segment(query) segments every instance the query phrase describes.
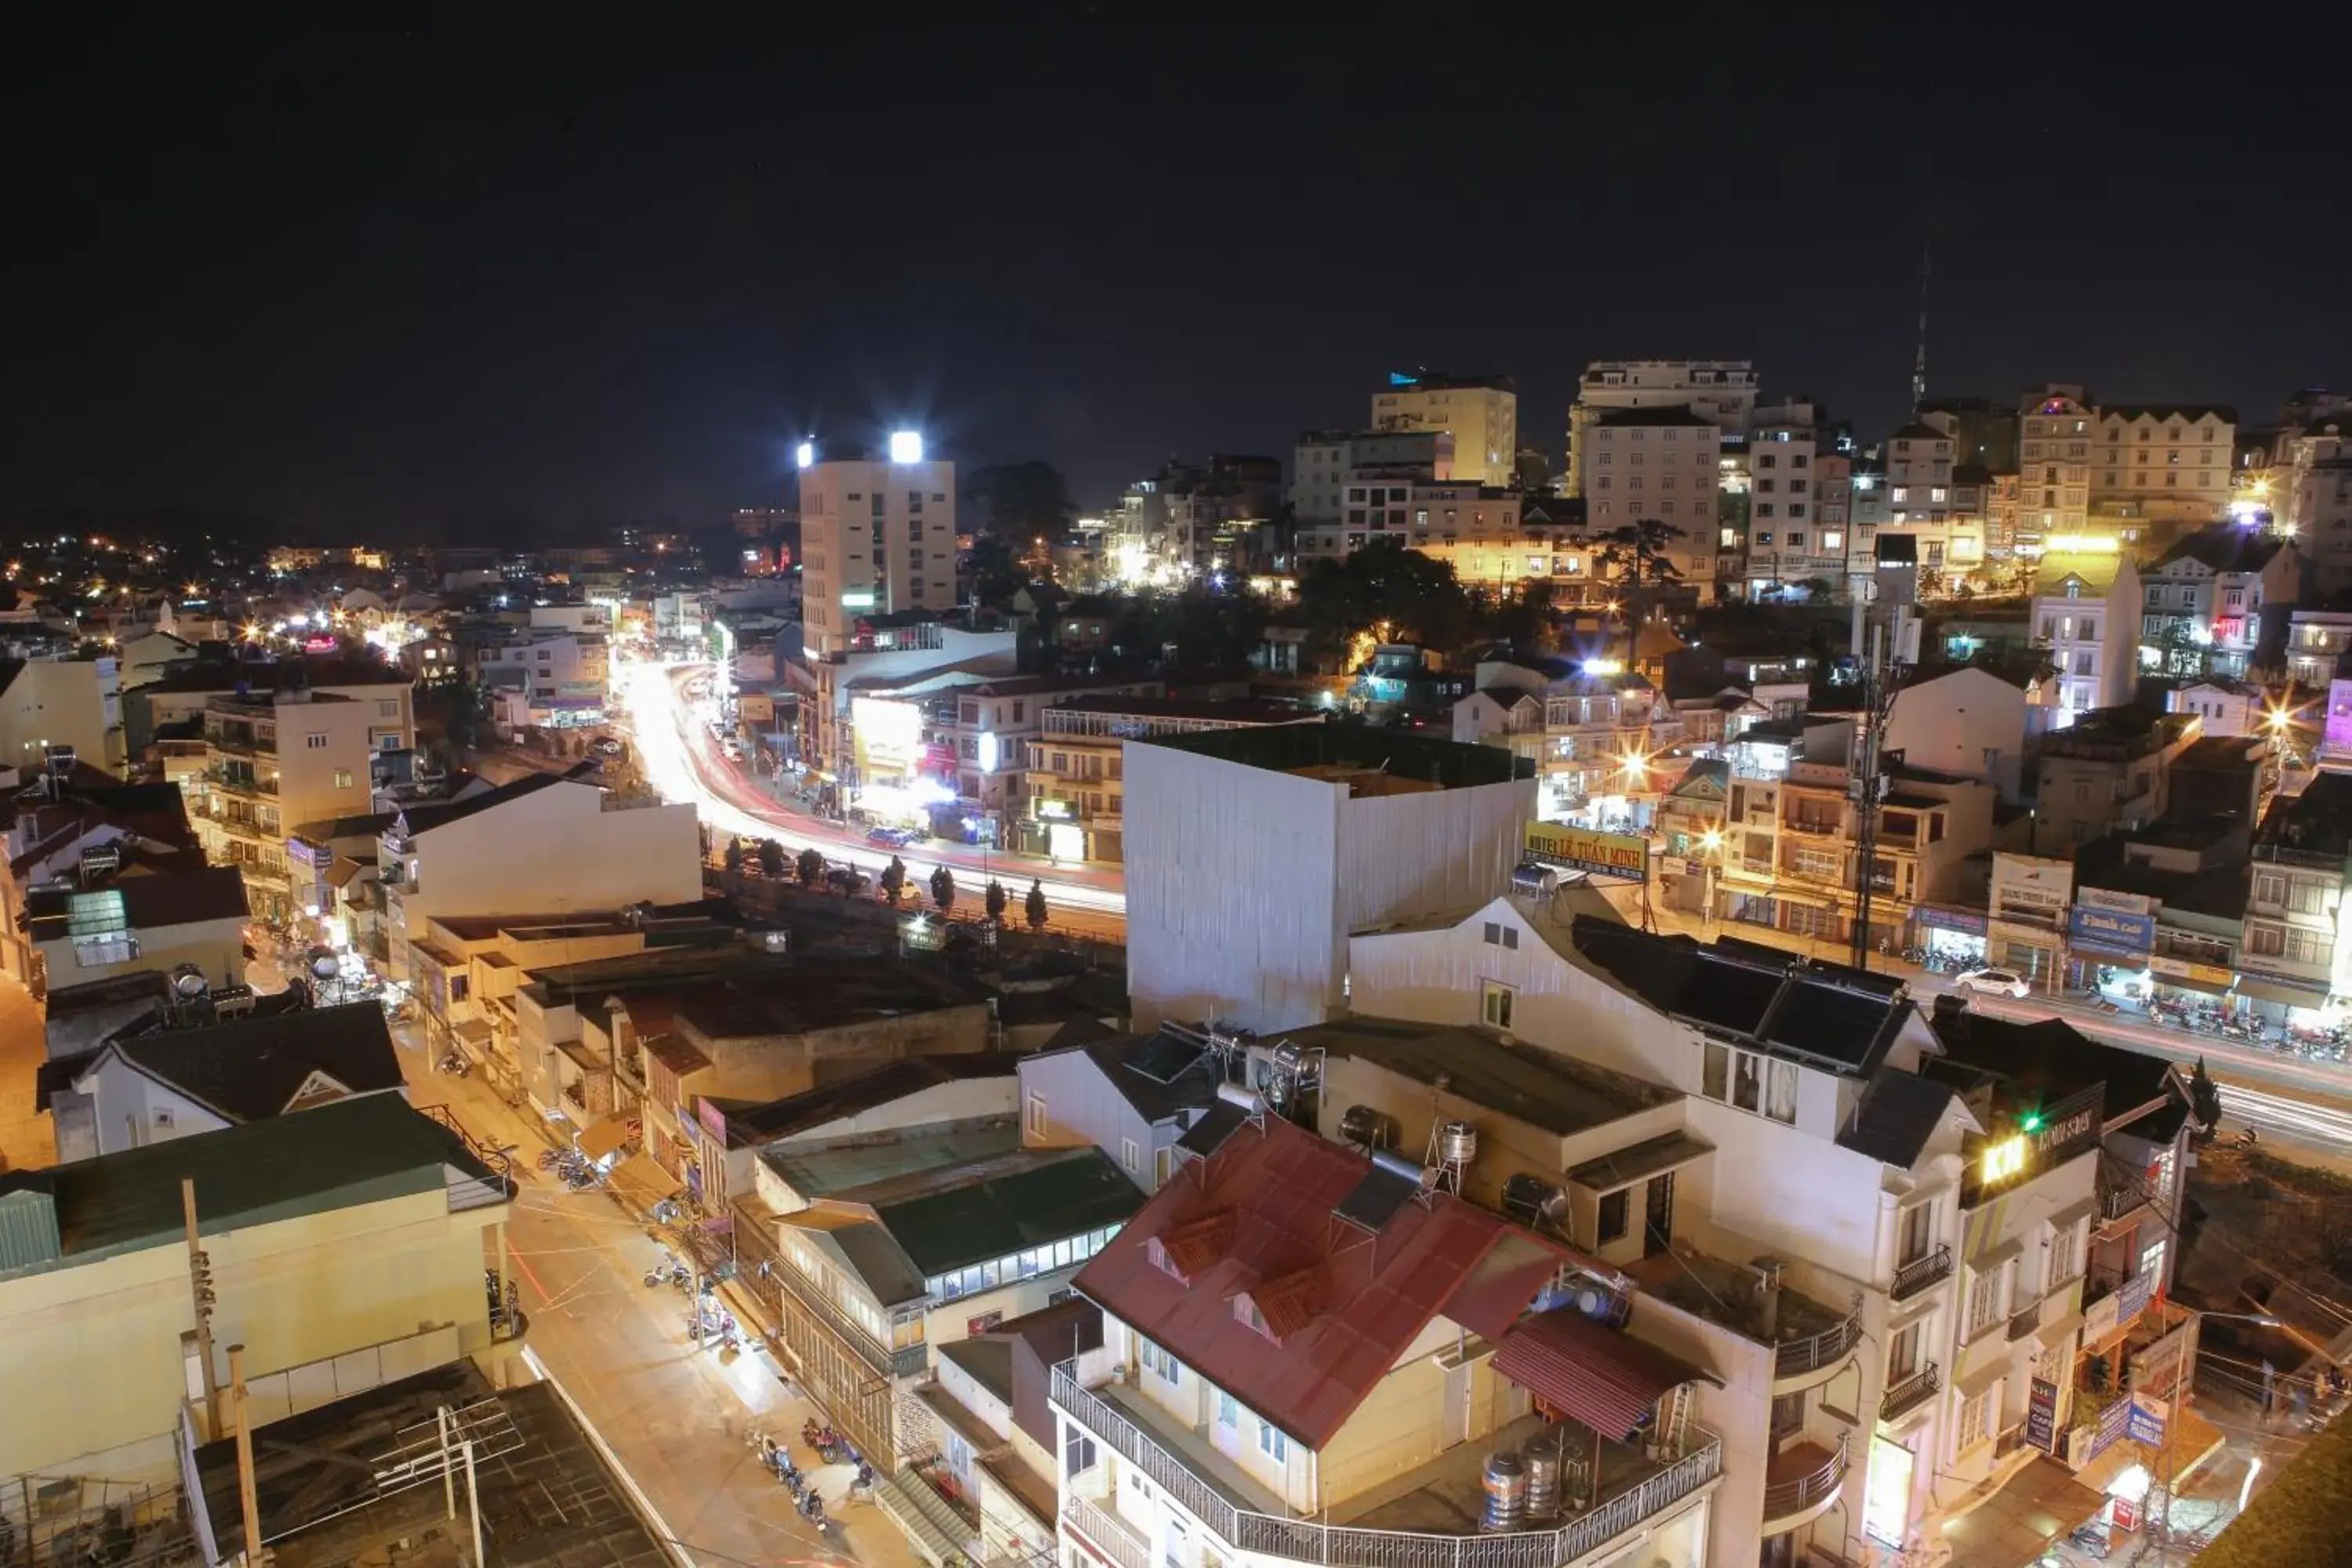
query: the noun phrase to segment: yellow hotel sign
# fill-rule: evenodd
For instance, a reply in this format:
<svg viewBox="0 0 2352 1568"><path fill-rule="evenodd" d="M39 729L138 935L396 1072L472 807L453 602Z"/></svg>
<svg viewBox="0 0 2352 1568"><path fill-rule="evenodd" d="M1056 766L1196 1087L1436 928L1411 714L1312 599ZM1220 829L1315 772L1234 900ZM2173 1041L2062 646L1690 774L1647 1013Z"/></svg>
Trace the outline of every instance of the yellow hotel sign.
<svg viewBox="0 0 2352 1568"><path fill-rule="evenodd" d="M1647 879L1649 842L1641 837L1601 832L1552 823L1528 823L1525 829L1524 848L1528 858L1563 868L1584 871L1593 875L1636 879Z"/></svg>

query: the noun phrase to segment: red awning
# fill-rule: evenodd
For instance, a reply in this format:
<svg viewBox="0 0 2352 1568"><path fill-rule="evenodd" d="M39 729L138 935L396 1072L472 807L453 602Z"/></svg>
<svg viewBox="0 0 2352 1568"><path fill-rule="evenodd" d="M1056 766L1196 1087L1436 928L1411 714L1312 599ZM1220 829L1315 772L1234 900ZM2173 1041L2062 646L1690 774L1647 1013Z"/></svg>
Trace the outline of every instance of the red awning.
<svg viewBox="0 0 2352 1568"><path fill-rule="evenodd" d="M1494 1362L1496 1372L1525 1388L1546 1405L1614 1440L1628 1441L1663 1394L1680 1384L1701 1380L1720 1384L1720 1379L1667 1352L1567 1309L1541 1314L1516 1325L1503 1336Z"/></svg>

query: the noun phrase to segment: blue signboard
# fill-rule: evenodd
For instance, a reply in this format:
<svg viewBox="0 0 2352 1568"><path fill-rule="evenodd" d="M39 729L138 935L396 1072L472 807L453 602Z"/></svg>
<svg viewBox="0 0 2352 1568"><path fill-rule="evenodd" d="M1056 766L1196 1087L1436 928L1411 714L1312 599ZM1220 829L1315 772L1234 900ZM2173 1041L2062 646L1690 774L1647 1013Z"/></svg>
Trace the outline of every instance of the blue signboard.
<svg viewBox="0 0 2352 1568"><path fill-rule="evenodd" d="M2156 922L2152 915L2092 907L2078 903L2069 911L2069 941L2123 953L2147 953L2153 950Z"/></svg>
<svg viewBox="0 0 2352 1568"><path fill-rule="evenodd" d="M2128 1395L2117 1398L2101 1410L2088 1454L2084 1462L2095 1458L2125 1436L2134 1406Z"/></svg>
<svg viewBox="0 0 2352 1568"><path fill-rule="evenodd" d="M2162 1447L2166 1420L2165 1415L2134 1401L2129 1405L2126 1434L2131 1440L2151 1447Z"/></svg>
<svg viewBox="0 0 2352 1568"><path fill-rule="evenodd" d="M1933 906L1920 905L1916 911L1916 919L1921 926L1948 931L1967 935L1982 936L1987 935L1987 917L1985 912Z"/></svg>

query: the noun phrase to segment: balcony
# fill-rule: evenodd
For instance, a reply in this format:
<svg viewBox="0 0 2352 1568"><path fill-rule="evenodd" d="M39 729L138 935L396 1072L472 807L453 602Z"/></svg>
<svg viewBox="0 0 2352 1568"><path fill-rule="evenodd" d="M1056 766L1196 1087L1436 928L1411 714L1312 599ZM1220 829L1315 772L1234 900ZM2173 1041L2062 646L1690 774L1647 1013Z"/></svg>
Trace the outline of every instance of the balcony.
<svg viewBox="0 0 2352 1568"><path fill-rule="evenodd" d="M1081 1495L1065 1492L1061 1510L1066 1526L1116 1568L1153 1568L1149 1541L1112 1510L1099 1507Z"/></svg>
<svg viewBox="0 0 2352 1568"><path fill-rule="evenodd" d="M1897 1302L1906 1301L1949 1276L1954 1268L1953 1254L1948 1245L1940 1245L1921 1257L1898 1267L1895 1273L1890 1290L1891 1298Z"/></svg>
<svg viewBox="0 0 2352 1568"><path fill-rule="evenodd" d="M2038 1331L2041 1325L2041 1310L2039 1301L2012 1313L2008 1322L2007 1338L2011 1343L2030 1338Z"/></svg>
<svg viewBox="0 0 2352 1568"><path fill-rule="evenodd" d="M1782 1341L1775 1352L1775 1384L1797 1379L1807 1379L1836 1370L1861 1340L1864 1327L1859 1300L1843 1320L1804 1338ZM1783 1289L1784 1304L1789 1294Z"/></svg>
<svg viewBox="0 0 2352 1568"><path fill-rule="evenodd" d="M919 1342L893 1351L884 1346L787 1261L771 1269L769 1276L797 1306L830 1331L833 1337L854 1353L878 1375L886 1378L916 1376L929 1365L928 1346Z"/></svg>
<svg viewBox="0 0 2352 1568"><path fill-rule="evenodd" d="M2099 1221L2098 1232L2103 1236L2127 1228L2124 1222L2135 1216L2153 1200L2145 1186L2137 1182L2119 1182L2103 1185L2097 1195Z"/></svg>
<svg viewBox="0 0 2352 1568"><path fill-rule="evenodd" d="M207 767L199 776L211 787L231 795L277 797L280 783L278 777L237 773L224 768Z"/></svg>
<svg viewBox="0 0 2352 1568"><path fill-rule="evenodd" d="M1836 837L1843 833L1843 825L1836 819L1822 820L1791 817L1783 824L1785 831L1811 837Z"/></svg>
<svg viewBox="0 0 2352 1568"><path fill-rule="evenodd" d="M1381 1503L1358 1525L1328 1524L1247 1506L1240 1488L1212 1479L1205 1467L1215 1456L1190 1433L1162 1436L1142 1425L1153 1418L1139 1408L1133 1414L1077 1383L1071 1362L1054 1369L1052 1400L1102 1444L1136 1468L1237 1552L1350 1568L1548 1568L1581 1558L1689 1497L1721 1474L1721 1444L1716 1436L1694 1426L1690 1451L1660 1466L1650 1465L1638 1449L1606 1445L1600 1502L1555 1527L1497 1534L1476 1533L1478 1470L1493 1442L1462 1444L1427 1468L1429 1483ZM1460 1520L1454 1529L1401 1528L1389 1521L1399 1515ZM1105 1556L1130 1568L1112 1542L1102 1542ZM1638 1473L1611 1475L1616 1459L1638 1466ZM1073 1489L1066 1479L1064 1513L1072 1519ZM1187 1440L1202 1451L1200 1463L1183 1450ZM1434 1496L1438 1484L1450 1482L1444 1496Z"/></svg>
<svg viewBox="0 0 2352 1568"><path fill-rule="evenodd" d="M1808 1438L1774 1455L1767 1463L1760 1531L1765 1537L1785 1533L1825 1511L1839 1497L1850 1466L1848 1438L1841 1436L1833 1450Z"/></svg>
<svg viewBox="0 0 2352 1568"><path fill-rule="evenodd" d="M1931 1361L1909 1375L1890 1384L1883 1396L1879 1417L1882 1422L1892 1423L1929 1402L1939 1393L1941 1386L1939 1366Z"/></svg>

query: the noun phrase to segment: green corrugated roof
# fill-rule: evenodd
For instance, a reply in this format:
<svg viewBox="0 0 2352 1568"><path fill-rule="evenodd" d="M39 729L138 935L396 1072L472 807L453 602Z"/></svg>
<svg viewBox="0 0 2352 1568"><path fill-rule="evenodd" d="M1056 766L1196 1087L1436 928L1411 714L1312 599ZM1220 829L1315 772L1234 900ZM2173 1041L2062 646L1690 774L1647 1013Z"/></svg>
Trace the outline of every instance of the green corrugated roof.
<svg viewBox="0 0 2352 1568"><path fill-rule="evenodd" d="M43 1170L0 1177L0 1194L47 1194L54 1204L62 1261L180 1242L184 1236L180 1182L194 1178L201 1230L207 1235L443 1188L451 1165L470 1178L493 1179L454 1133L394 1094L375 1094ZM0 1256L0 1271L58 1260Z"/></svg>
<svg viewBox="0 0 2352 1568"><path fill-rule="evenodd" d="M1144 1196L1120 1169L1097 1148L1023 1151L1027 1158L993 1169L985 1176L873 1205L893 1239L924 1275L932 1276L1127 1221L1140 1208Z"/></svg>

